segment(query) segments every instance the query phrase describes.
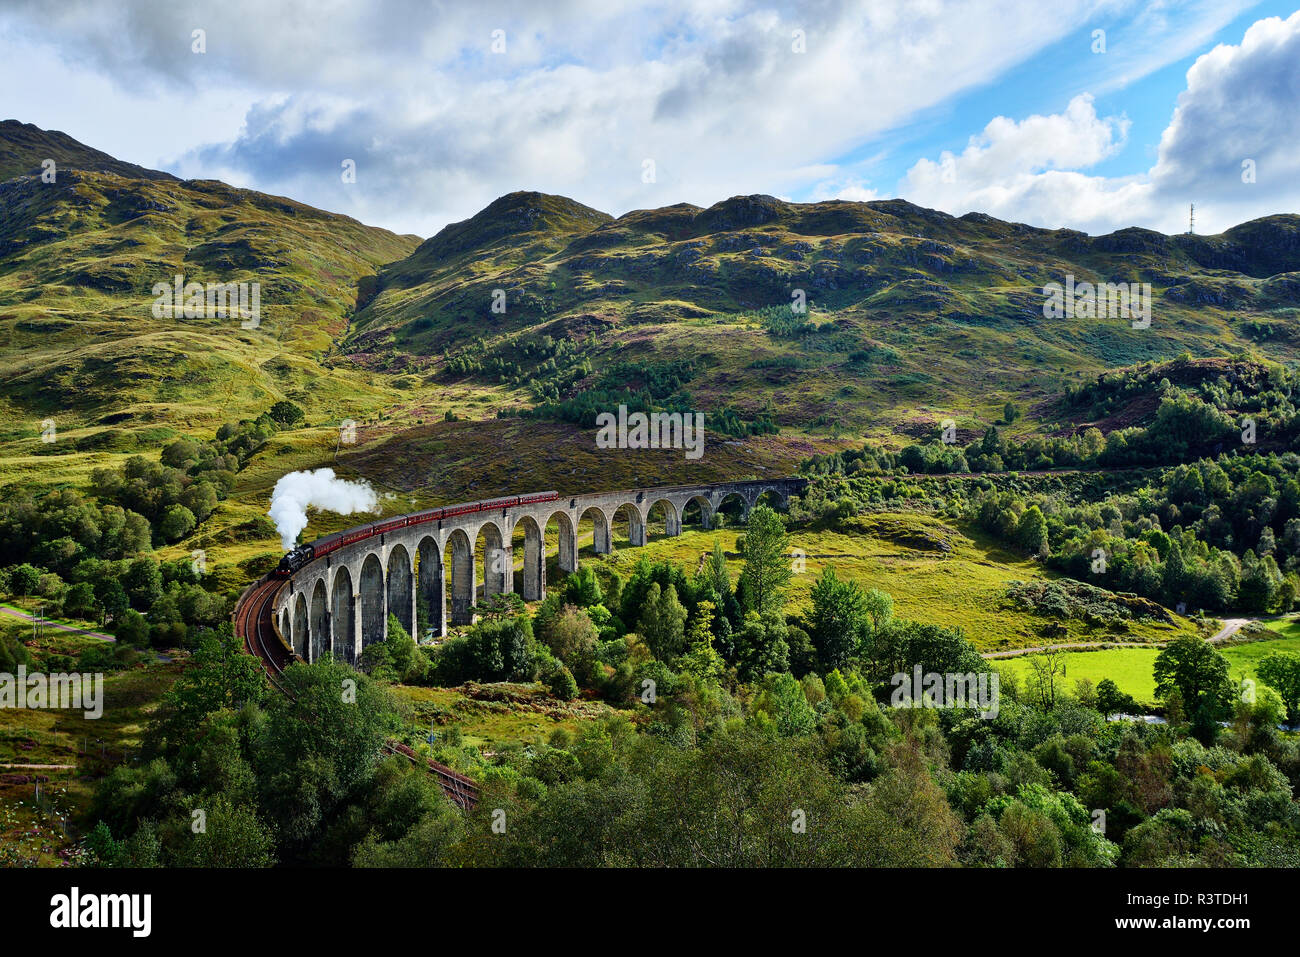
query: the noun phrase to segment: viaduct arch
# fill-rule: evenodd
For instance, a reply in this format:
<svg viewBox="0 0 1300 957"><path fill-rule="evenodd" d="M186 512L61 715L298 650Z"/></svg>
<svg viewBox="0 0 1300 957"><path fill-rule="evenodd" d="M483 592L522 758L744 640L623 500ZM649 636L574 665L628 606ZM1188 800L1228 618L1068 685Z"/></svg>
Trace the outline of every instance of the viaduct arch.
<svg viewBox="0 0 1300 957"><path fill-rule="evenodd" d="M446 635L450 626L471 624L475 607L483 597L515 590L515 530L522 530L523 550L519 592L526 601L541 600L546 594L546 542L548 530L558 531L558 568L567 574L578 570L578 528L584 517L592 521L596 554L612 552L615 520L626 522L632 547L645 546L649 525L661 523L669 537L682 533L688 507L705 529L713 527L725 501L738 499L743 517L761 500L774 500L781 509L808 484L804 478L780 479L636 489L563 496L556 500L464 514L426 524L393 529L343 547L303 566L287 578L274 599L272 620L287 648L309 662L329 654L355 665L366 646L385 640L390 612L413 635L430 628L435 635Z"/></svg>

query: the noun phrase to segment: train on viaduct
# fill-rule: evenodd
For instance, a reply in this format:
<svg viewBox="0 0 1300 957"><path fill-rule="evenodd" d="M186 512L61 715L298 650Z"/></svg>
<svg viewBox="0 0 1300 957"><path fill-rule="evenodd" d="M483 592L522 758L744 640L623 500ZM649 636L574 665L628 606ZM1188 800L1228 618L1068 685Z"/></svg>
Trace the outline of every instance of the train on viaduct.
<svg viewBox="0 0 1300 957"><path fill-rule="evenodd" d="M264 595L271 627L288 652L308 662L330 655L355 665L363 649L386 638L390 612L414 636L418 624L438 635L447 635L449 625L470 625L479 598L515 590L514 542L521 531L523 555L519 592L528 602L544 598L546 589L546 533L553 522L558 528L558 568L567 574L578 570L578 528L583 519L591 520L595 553L611 553L614 522L627 521L631 546L644 546L653 511L661 518L668 536L680 535L688 508L698 508L701 524L708 529L728 500L735 500L744 516L762 499L782 508L807 485L803 478L779 479L637 489L563 496L555 492L541 492L457 505L378 520L299 547L287 554L277 570L244 593Z"/></svg>

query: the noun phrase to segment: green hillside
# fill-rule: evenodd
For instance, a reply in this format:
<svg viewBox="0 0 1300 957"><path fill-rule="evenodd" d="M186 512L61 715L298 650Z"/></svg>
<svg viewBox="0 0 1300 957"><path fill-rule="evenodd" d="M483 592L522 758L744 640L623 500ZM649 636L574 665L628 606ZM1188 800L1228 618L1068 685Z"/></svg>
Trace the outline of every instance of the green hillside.
<svg viewBox="0 0 1300 957"><path fill-rule="evenodd" d="M1228 360L1294 359L1300 291L1300 216L1272 216L1211 236L1167 236L1135 228L1093 238L1071 230L1043 230L973 214L957 218L900 201L793 204L764 196L734 197L705 209L685 204L613 217L564 197L515 192L422 242L282 198L133 167L58 133L9 120L0 127L0 304L1 468L14 477L40 458L47 478L74 479L109 456L155 452L168 438L259 413L281 399L300 405L312 427L363 422L358 447L343 452L397 488L448 480L459 492L486 484L410 460L453 440L465 461L500 460L501 445L580 448L593 410L630 401L706 412L715 464L756 476L868 435L896 449L952 417L964 442L998 421L1008 400L1024 411L1012 434L1059 434L1096 423L1105 431L1149 420L1156 400L1127 393L1087 405L1074 394L1117 367L1197 356L1212 379ZM1134 330L1125 319L1044 319L1042 285L1066 278L1152 283L1152 328ZM258 282L261 310L255 329L235 317L155 318L153 286L179 276L197 283ZM549 485L599 464L563 469L490 469L494 491L523 482ZM675 480L687 466L664 457L626 467L624 481ZM447 418L480 421L525 415L517 428L451 428ZM51 418L59 431L57 448L40 447L40 433ZM37 175L46 156L60 164L54 184ZM791 312L793 291L802 290L808 311Z"/></svg>
<svg viewBox="0 0 1300 957"><path fill-rule="evenodd" d="M240 564L277 547L259 519L274 481L287 470L328 465L419 501L446 502L528 488L616 487L789 474L806 460L859 447L864 436L894 450L933 435L940 420L954 418L961 444L977 440L994 421L1007 439L1053 441L1096 425L1103 433L1150 424L1169 389L1204 399L1224 416L1259 415L1262 448L1274 447L1291 412L1290 381L1270 360L1293 360L1300 286L1300 216L1270 216L1212 237L1166 236L1135 228L1100 237L1028 227L974 214L957 218L902 202L792 204L763 196L735 197L705 209L685 204L613 217L563 197L517 191L422 242L280 197L138 169L56 133L10 121L0 125L0 261L0 485L87 487L91 472L140 453L151 460L180 435L207 441L222 423L257 416L282 399L301 407L306 417L248 457L227 499L195 535L204 545L228 542ZM625 401L706 412L706 455L693 463L672 449L611 456L592 447L591 411ZM1151 282L1155 296L1151 329L1133 330L1126 320L1044 319L1041 286L1067 276ZM259 282L261 312L254 329L236 317L155 318L153 287L179 275L198 283ZM44 155L60 163L54 184L37 175ZM338 425L356 422L357 442L339 447ZM789 310L795 289L806 293L808 312ZM1028 446L1023 467L1049 460ZM492 312L495 290L502 292L505 312ZM1003 422L1007 400L1022 414ZM40 441L52 419L58 440Z"/></svg>
<svg viewBox="0 0 1300 957"><path fill-rule="evenodd" d="M6 171L23 173L0 183L0 371L5 381L0 447L13 454L52 453L155 452L169 435L260 412L279 399L290 399L314 415L359 416L390 401L390 386L347 364L335 369L329 354L351 318L359 294L381 265L411 253L418 241L284 199L207 181L186 181L109 161L60 134L42 134L33 127L7 123L0 127ZM236 314L155 317L155 283L172 284L178 274L187 282L259 284L260 313L255 325ZM44 154L61 158L55 183L27 174L32 158ZM45 420L53 418L60 443L54 448L40 448L39 437Z"/></svg>
<svg viewBox="0 0 1300 957"><path fill-rule="evenodd" d="M602 388L613 366L635 362L645 371L686 365L686 388L693 407L716 413L730 404L745 418L770 409L782 428L881 434L907 432L948 415L974 427L993 421L1007 399L1029 407L1028 422L1051 423L1055 410L1044 401L1105 369L1178 356L1296 355L1300 273L1300 216L1274 216L1238 226L1218 236L1167 236L1137 228L1093 238L1072 230L1043 230L973 214L957 218L902 202L792 204L763 196L735 197L705 209L684 205L608 218L563 197L520 192L502 198L469 220L448 227L406 259L381 269L377 294L359 311L343 347L427 375L436 383L505 385L504 406L522 409ZM1045 319L1042 287L1071 275L1079 281L1151 283L1152 328L1135 330L1128 319ZM793 291L802 289L809 311L791 312Z"/></svg>
<svg viewBox="0 0 1300 957"><path fill-rule="evenodd" d="M34 125L11 119L0 121L0 181L26 175L40 175L47 160L54 160L56 171L68 169L113 173L126 178L177 181L173 175L122 161L79 142L61 131L46 131Z"/></svg>
<svg viewBox="0 0 1300 957"><path fill-rule="evenodd" d="M1131 229L1100 237L924 210L903 202L789 204L763 195L610 216L562 197L518 191L421 242L272 195L137 169L57 134L10 122L0 131L0 599L0 668L103 674L110 721L47 709L0 714L0 863L162 864L697 863L712 835L677 837L683 823L737 813L719 832L765 847L795 800L819 829L849 809L820 850L779 862L1088 865L1294 861L1297 745L1276 731L1284 701L1267 684L1257 707L1236 709L1232 683L1184 679L1196 728L1170 727L1177 750L1105 722L1101 678L1177 718L1169 700L1154 701L1157 648L1198 655L1225 616L1287 615L1300 606L1299 216L1271 216L1208 238ZM434 637L424 601L409 635L395 618L384 642L367 640L357 669L328 657L285 671L299 694L274 695L230 626L236 598L283 553L267 505L285 473L326 466L376 486L381 515L526 490L576 491L807 475L785 512L724 506L710 530L685 517L678 537L652 515L646 548L632 548L626 521L612 522L613 553L597 556L590 519L578 522L579 573L560 572L558 534L545 536L547 598L535 603L484 594L474 622ZM1176 849L1148 838L1173 800L1207 793L1183 770L1211 765L1263 822L1213 826L1236 842ZM597 447L592 420L619 405L705 413L704 455ZM1044 318L1042 286L1067 279L1151 283L1153 320ZM898 706L890 690L909 672L974 676L989 655L1009 677L985 724L953 697L939 714ZM373 758L389 736L471 777L482 798L463 818L424 771ZM1071 647L1059 702L1028 679L1032 659L1004 657L1056 645ZM1292 650L1292 634L1206 653L1206 668L1253 674L1266 646ZM248 845L190 842L189 808L213 807L214 834L231 807ZM206 284L258 287L256 319L211 308ZM202 285L195 315L154 308L176 278ZM373 520L312 507L303 541ZM1045 855L1011 848L1026 819L1053 844ZM474 836L496 807L511 808L509 838ZM547 820L609 840L555 843ZM1087 826L1087 808L1108 808L1114 828L1104 839ZM731 795L756 788L768 805L741 807ZM886 855L903 821L916 836ZM513 551L520 576L527 546L518 527ZM59 164L54 183L38 175L46 157Z"/></svg>

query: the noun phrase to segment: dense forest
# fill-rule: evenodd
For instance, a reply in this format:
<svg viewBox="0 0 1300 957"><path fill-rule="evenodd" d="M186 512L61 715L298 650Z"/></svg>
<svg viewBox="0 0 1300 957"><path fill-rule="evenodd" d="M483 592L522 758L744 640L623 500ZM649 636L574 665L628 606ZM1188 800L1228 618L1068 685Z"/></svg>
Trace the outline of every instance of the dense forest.
<svg viewBox="0 0 1300 957"><path fill-rule="evenodd" d="M1078 426L1062 435L1006 439L1020 412L1008 402L1002 420L963 448L952 427L893 453L872 445L804 460L800 471L829 481L816 495L846 501L846 507L895 497L923 502L934 497L904 476L973 476L945 479L942 510L961 517L1072 578L1159 601L1169 607L1254 613L1290 612L1300 592L1300 458L1293 451L1298 435L1295 374L1281 367L1243 360L1193 360L1184 357L1161 365L1147 364L1097 375L1096 382L1066 389L1061 410L1074 421L1093 419L1114 426L1136 409L1148 411L1148 424L1112 428L1104 434L1097 425ZM1090 484L1020 481L1018 472L1096 472L1100 479Z"/></svg>
<svg viewBox="0 0 1300 957"><path fill-rule="evenodd" d="M294 699L271 693L226 626L200 632L193 660L150 725L142 763L114 771L97 790L86 861L110 865L204 864L505 865L932 865L1007 866L1300 865L1300 807L1291 796L1300 776L1300 745L1277 730L1300 691L1300 656L1277 655L1275 684L1247 697L1231 682L1223 656L1197 637L1175 639L1155 666L1167 726L1107 720L1127 703L1110 681L1067 683L1047 670L1023 684L1004 674L992 714L938 692L898 700L898 674L977 674L989 670L960 631L896 618L889 596L823 572L806 611L787 614L788 549L782 517L761 505L751 512L740 545L745 568L734 580L720 548L694 575L666 562L641 561L627 580L583 568L530 615L509 598L483 606L480 622L439 647L419 646L391 619L389 639L366 650L361 674L332 661L293 665L286 674ZM558 699L601 696L619 710L573 734L557 730L545 746L506 746L487 757L447 726L430 745L409 723L387 687L391 682L455 684L467 681L542 681ZM428 776L378 751L393 735L480 781L480 805L469 815L455 810ZM195 811L203 811L205 832L191 832Z"/></svg>
<svg viewBox="0 0 1300 957"><path fill-rule="evenodd" d="M1186 357L1161 365L1148 364L1098 374L1095 383L1068 387L1056 412L1067 422L1084 423L1048 436L1033 435L1021 441L1008 441L994 423L978 439L962 447L953 430L936 429L934 434L895 453L869 449L812 458L805 466L815 472L901 469L913 473L993 472L1077 468L1115 469L1174 465L1236 449L1244 451L1291 449L1300 437L1296 374L1282 367L1241 360L1194 360ZM1000 423L1005 430L1020 417L1019 408L1008 402ZM1124 424L1133 417L1145 419L1147 424Z"/></svg>
<svg viewBox="0 0 1300 957"><path fill-rule="evenodd" d="M1022 479L1011 474L939 480L873 476L860 470L827 473L811 492L807 509L844 514L868 505L933 509L966 520L1015 548L1076 579L1118 591L1135 593L1175 608L1261 613L1290 611L1295 605L1300 583L1300 455L1288 454L1225 454L1187 464L1129 474L1105 473L1072 483L1053 476Z"/></svg>
<svg viewBox="0 0 1300 957"><path fill-rule="evenodd" d="M1143 615L1169 616L1167 609L1289 611L1300 592L1300 455L1235 448L1183 464L1025 476L1006 469L1032 453L990 431L1002 468L972 475L937 475L909 467L913 445L896 457L867 447L805 462L812 483L784 517L761 505L750 511L731 557L717 544L694 569L644 556L626 572L586 563L530 611L513 594L483 599L474 624L436 645L419 644L392 618L386 641L364 648L358 671L328 660L287 670L292 699L273 692L230 630L230 601L186 561L158 562L152 548L183 539L203 524L261 443L302 415L287 403L256 419L224 426L211 441L176 439L154 464L138 457L94 474L90 492L12 493L0 503L0 591L105 624L119 643L35 662L20 642L0 643L0 665L104 671L131 666L146 647L187 649L188 662L149 723L138 762L115 769L97 784L81 859L102 866L326 864L570 865L575 864L1108 866L1300 865L1300 744L1279 726L1300 720L1300 656L1275 652L1259 664L1260 687L1246 694L1215 647L1191 636L1168 642L1154 665L1161 726L1114 718L1144 710L1110 680L1068 682L1048 661L1023 680L984 661L960 629L897 615L890 595L824 569L805 603L789 601L792 572L787 524L825 530L882 508L932 512L987 535L1069 577L1011 585L1008 598L1037 613L1081 615L1109 627L1140 597ZM452 687L494 681L540 687L555 702L604 702L606 715L537 745L507 744L488 751L465 743L455 722L419 730L393 685ZM467 814L451 805L433 780L404 761L381 757L380 744L392 737L471 776L481 788L479 808ZM974 706L944 686L899 698L901 675L996 678L994 706ZM1160 409L1203 400L1165 396Z"/></svg>
<svg viewBox="0 0 1300 957"><path fill-rule="evenodd" d="M180 647L191 632L229 619L233 604L206 576L202 551L188 561L159 561L153 549L188 538L207 521L235 484L237 474L272 434L301 422L304 413L292 403L278 402L256 419L224 424L210 441L178 438L164 446L158 462L132 455L121 467L94 469L88 495L71 487L36 493L23 486L6 486L0 499L0 593L18 598L39 597L46 617L64 616L97 622L120 639L118 662L130 661L132 649ZM89 654L98 662L106 655L97 649ZM263 522L259 532L269 534L273 526Z"/></svg>

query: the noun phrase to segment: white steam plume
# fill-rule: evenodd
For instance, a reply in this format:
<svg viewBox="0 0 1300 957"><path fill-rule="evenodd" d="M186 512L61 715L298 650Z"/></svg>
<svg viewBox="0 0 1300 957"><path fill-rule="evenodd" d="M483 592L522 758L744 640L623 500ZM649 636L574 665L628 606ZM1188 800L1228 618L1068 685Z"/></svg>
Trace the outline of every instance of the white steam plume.
<svg viewBox="0 0 1300 957"><path fill-rule="evenodd" d="M288 473L279 479L274 487L269 515L274 522L282 540L282 546L287 551L293 547L298 535L308 525L307 508L312 507L331 511L344 515L360 512L377 511L378 499L374 488L363 482L351 482L337 478L330 467L313 470Z"/></svg>

